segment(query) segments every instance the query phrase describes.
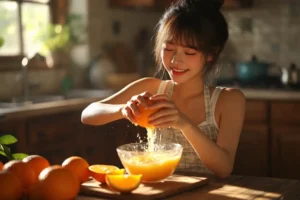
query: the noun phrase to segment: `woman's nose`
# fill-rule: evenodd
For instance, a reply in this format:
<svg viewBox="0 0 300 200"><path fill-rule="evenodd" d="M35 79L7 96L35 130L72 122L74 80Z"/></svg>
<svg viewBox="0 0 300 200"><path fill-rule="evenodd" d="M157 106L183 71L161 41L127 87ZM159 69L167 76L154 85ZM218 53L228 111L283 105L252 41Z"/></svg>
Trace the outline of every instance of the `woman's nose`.
<svg viewBox="0 0 300 200"><path fill-rule="evenodd" d="M172 64L177 64L182 62L182 60L178 54L176 53L174 53L171 61Z"/></svg>

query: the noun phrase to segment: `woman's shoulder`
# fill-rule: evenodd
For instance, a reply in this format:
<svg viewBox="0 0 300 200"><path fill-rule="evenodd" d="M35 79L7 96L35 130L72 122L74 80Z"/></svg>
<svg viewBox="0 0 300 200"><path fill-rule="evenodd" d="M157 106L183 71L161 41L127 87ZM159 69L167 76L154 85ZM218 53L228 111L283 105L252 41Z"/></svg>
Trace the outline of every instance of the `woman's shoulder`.
<svg viewBox="0 0 300 200"><path fill-rule="evenodd" d="M158 88L161 83L163 80L152 77L145 77L141 78L135 81L128 85L130 86L134 86L139 87L145 89L150 89L154 88L152 89Z"/></svg>
<svg viewBox="0 0 300 200"><path fill-rule="evenodd" d="M132 82L119 91L119 93L123 93L125 92L131 94L129 95L133 95L147 91L147 92L155 94L158 88L162 81L162 80L156 78L150 77L143 77Z"/></svg>
<svg viewBox="0 0 300 200"><path fill-rule="evenodd" d="M217 87L215 88L221 90L220 93L219 98L219 102L224 106L237 106L235 107L241 106L243 107L245 103L246 99L242 91L236 88L224 87Z"/></svg>

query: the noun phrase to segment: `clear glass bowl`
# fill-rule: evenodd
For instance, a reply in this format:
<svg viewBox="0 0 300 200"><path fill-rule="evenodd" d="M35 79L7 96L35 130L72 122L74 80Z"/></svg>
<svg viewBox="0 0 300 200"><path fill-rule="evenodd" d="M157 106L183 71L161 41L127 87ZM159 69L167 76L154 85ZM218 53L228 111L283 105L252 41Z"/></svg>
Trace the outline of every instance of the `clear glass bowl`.
<svg viewBox="0 0 300 200"><path fill-rule="evenodd" d="M173 174L180 160L182 153L183 148L180 144L174 143L169 143L156 145L149 151L147 143L131 143L129 144L125 144L117 148L117 152L120 159L124 167L129 174L143 174L142 182L158 182L162 181L166 178Z"/></svg>

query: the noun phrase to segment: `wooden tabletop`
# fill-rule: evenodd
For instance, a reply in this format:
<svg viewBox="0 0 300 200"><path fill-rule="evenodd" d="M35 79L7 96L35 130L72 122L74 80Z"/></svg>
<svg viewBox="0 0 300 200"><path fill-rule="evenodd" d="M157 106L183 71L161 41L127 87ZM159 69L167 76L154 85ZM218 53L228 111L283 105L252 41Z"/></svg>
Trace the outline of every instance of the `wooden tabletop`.
<svg viewBox="0 0 300 200"><path fill-rule="evenodd" d="M215 177L209 177L209 184L199 188L173 196L167 198L165 199L172 200L187 200L191 199L212 200L242 200L255 199L264 200L279 199L296 200L300 199L300 180L281 179L262 177L238 176L233 175L228 178L224 179L220 179ZM99 200L103 198L90 197L84 196L79 195L75 200ZM196 176L199 174L184 174L187 175L191 175Z"/></svg>

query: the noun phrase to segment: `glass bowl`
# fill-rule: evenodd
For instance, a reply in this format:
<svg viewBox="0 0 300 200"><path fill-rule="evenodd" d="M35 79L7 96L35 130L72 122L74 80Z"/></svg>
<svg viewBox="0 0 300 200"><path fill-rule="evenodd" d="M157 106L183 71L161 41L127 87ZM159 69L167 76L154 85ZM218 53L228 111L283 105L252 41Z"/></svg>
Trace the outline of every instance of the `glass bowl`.
<svg viewBox="0 0 300 200"><path fill-rule="evenodd" d="M183 148L180 144L174 143L157 144L152 147L150 151L148 148L148 143L131 143L129 144L125 144L118 147L117 150L118 155L124 167L129 174L142 174L142 182L158 182L162 181L166 178L173 174L180 160L182 153Z"/></svg>

